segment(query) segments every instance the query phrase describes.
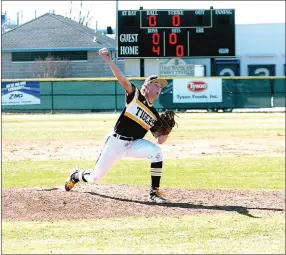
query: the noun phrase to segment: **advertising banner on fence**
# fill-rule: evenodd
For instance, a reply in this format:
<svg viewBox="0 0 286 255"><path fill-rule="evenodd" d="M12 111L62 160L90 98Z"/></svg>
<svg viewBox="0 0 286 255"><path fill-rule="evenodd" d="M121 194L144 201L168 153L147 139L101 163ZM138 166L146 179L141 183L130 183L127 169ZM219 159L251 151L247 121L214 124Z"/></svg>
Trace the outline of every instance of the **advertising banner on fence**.
<svg viewBox="0 0 286 255"><path fill-rule="evenodd" d="M21 81L19 82L1 82L2 106L3 105L23 105L36 104L40 104L40 82L36 81Z"/></svg>
<svg viewBox="0 0 286 255"><path fill-rule="evenodd" d="M222 78L191 78L189 79L173 79L173 103L203 103L222 102Z"/></svg>

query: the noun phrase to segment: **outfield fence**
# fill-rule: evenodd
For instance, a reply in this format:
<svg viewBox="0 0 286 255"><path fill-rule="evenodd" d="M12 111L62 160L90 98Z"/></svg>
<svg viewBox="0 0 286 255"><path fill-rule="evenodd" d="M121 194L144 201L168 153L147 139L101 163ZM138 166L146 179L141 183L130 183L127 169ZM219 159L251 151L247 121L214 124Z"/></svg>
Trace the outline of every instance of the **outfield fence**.
<svg viewBox="0 0 286 255"><path fill-rule="evenodd" d="M124 90L115 78L70 78L66 79L56 78L46 78L44 79L16 79L2 80L2 82L39 81L40 85L40 104L26 105L2 105L2 112L42 112L81 111L85 112L120 111L125 107L125 99ZM167 78L169 85L162 90L159 99L155 101L154 105L157 109L162 110L170 109L183 110L202 109L213 110L222 109L226 111L237 108L262 108L285 107L285 76L279 77L256 77L205 77L208 78L222 78L222 102L216 103L173 103L173 82L175 78ZM143 78L130 78L130 80L136 87L140 88L144 80Z"/></svg>

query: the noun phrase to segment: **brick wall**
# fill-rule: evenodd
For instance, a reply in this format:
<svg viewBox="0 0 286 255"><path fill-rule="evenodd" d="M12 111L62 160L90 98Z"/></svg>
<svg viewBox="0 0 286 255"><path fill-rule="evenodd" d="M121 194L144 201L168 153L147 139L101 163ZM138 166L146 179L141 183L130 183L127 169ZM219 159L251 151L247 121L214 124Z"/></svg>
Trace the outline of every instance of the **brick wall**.
<svg viewBox="0 0 286 255"><path fill-rule="evenodd" d="M107 63L103 61L95 51L89 51L88 54L88 61L74 61L66 63L67 62L57 62L60 69L61 75L65 76L62 78L67 78L71 77L78 78L82 77L83 78L110 77L114 77L114 76ZM2 79L7 79L30 78L43 78L45 77L43 69L38 66L40 65L33 62L11 62L11 53L2 52ZM124 71L124 61L119 61L117 65L123 73Z"/></svg>

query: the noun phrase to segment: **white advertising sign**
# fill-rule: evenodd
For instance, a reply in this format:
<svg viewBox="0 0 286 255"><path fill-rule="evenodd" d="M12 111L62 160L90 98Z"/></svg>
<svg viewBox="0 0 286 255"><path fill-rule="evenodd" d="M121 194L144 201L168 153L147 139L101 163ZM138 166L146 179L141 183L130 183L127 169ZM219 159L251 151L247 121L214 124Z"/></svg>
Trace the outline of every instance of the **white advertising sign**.
<svg viewBox="0 0 286 255"><path fill-rule="evenodd" d="M191 78L189 79L173 79L173 103L203 103L222 102L222 78Z"/></svg>

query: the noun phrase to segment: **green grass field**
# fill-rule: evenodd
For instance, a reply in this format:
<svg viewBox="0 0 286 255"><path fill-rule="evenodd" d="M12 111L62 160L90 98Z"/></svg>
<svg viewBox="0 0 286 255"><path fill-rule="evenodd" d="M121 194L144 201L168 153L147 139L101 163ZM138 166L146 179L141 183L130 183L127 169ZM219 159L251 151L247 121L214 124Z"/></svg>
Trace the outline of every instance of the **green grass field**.
<svg viewBox="0 0 286 255"><path fill-rule="evenodd" d="M175 217L129 218L107 220L105 219L79 221L29 222L3 222L3 254L11 253L16 254L104 254L180 254L184 253L193 254L283 254L285 248L284 241L285 235L284 220L281 214L274 213L270 215L262 214L262 218L256 219L230 213L226 213L222 215L206 215Z"/></svg>
<svg viewBox="0 0 286 255"><path fill-rule="evenodd" d="M178 161L170 159L165 159L164 176L162 179L162 187L195 188L224 188L280 190L284 188L285 180L285 158L281 157L262 158L260 157L250 157L234 158L207 158L203 160L197 158L191 159L185 158ZM63 176L66 176L70 169L78 165L87 170L93 166L94 161L73 160L73 161L64 160L59 161L15 161L3 162L3 168L2 179L3 188L29 187L42 186L58 186L63 184ZM129 160L121 160L113 166L101 183L126 184L144 185L149 184L149 162L144 160L139 160L135 161ZM129 176L133 177L132 181Z"/></svg>
<svg viewBox="0 0 286 255"><path fill-rule="evenodd" d="M113 253L152 254L285 254L285 213L261 211L258 218L252 218L232 212L165 217L134 217L110 219L77 220L69 221L65 220L43 221L2 221L2 254L109 254ZM234 157L188 158L175 159L169 158L164 161L164 176L161 187L220 189L228 188L239 189L272 190L285 191L285 157L279 156L260 157L254 156ZM118 114L66 115L2 115L2 137L4 144L10 141L25 142L57 140L67 143L75 139L96 139L101 140L108 130L112 129ZM253 138L260 137L285 139L285 113L247 113L199 114L179 114L179 128L174 130L172 139L184 141L192 138L200 139L224 138ZM73 160L11 160L2 162L2 188L48 187L62 185L68 170L73 167L92 168L94 161L74 158ZM144 160L133 161L126 159L118 162L101 182L107 184L124 184L149 185L149 162ZM128 177L134 176L133 181Z"/></svg>
<svg viewBox="0 0 286 255"><path fill-rule="evenodd" d="M37 118L38 115L29 116L9 115L3 116L3 139L34 139L38 140L59 139L63 140L68 139L85 139L96 138L101 139L105 135L107 131L112 129L119 114L98 114L90 115L82 114L75 117L64 115L41 115ZM214 114L198 113L192 114L179 114L178 123L179 126L172 131L175 137L180 138L188 138L223 137L231 135L233 137L255 137L263 135L268 137L273 136L285 135L285 115L282 113L273 113L269 114L257 113L243 113L239 114L233 113Z"/></svg>

